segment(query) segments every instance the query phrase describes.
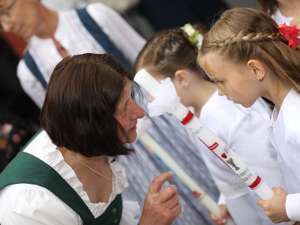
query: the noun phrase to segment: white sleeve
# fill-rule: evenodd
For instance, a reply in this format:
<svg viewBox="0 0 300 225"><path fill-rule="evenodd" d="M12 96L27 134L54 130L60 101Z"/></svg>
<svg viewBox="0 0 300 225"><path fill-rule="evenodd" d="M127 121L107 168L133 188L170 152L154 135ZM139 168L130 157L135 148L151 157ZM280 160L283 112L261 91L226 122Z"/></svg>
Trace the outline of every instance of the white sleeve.
<svg viewBox="0 0 300 225"><path fill-rule="evenodd" d="M226 199L224 195L223 195L221 191L218 201L219 206L220 205L222 204L226 205Z"/></svg>
<svg viewBox="0 0 300 225"><path fill-rule="evenodd" d="M286 203L285 205L288 218L293 221L297 221L300 222L300 193L295 193L297 194L290 194L287 196Z"/></svg>
<svg viewBox="0 0 300 225"><path fill-rule="evenodd" d="M19 184L10 186L4 189L0 196L0 213L2 214L2 218L0 215L0 224L3 225L54 225L54 224L61 225L82 225L82 222L79 216L70 208L66 204L59 200L56 196L46 189L42 187L36 185L24 184Z"/></svg>
<svg viewBox="0 0 300 225"><path fill-rule="evenodd" d="M17 75L21 84L22 87L25 92L36 104L39 108L41 108L43 104L45 97L45 90L40 83L31 72L22 59L19 63L17 70Z"/></svg>
<svg viewBox="0 0 300 225"><path fill-rule="evenodd" d="M120 225L137 225L139 222L141 211L140 207L138 203L134 201L124 200L123 203L123 212L122 217L120 223Z"/></svg>
<svg viewBox="0 0 300 225"><path fill-rule="evenodd" d="M91 4L87 6L87 10L89 13L113 42L123 53L126 58L133 64L138 54L144 45L145 41L124 19L117 13L112 9L104 5L99 3L94 3L96 4Z"/></svg>

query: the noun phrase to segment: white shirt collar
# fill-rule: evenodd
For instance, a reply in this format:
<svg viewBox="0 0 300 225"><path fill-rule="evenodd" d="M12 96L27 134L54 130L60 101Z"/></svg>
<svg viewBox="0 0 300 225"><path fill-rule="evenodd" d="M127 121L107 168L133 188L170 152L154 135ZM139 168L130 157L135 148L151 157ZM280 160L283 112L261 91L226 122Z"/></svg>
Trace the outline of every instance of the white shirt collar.
<svg viewBox="0 0 300 225"><path fill-rule="evenodd" d="M285 24L290 25L290 24L293 19L293 17L287 17L283 15L279 9L277 9L272 16L272 17L276 22L277 24L282 25L280 24Z"/></svg>

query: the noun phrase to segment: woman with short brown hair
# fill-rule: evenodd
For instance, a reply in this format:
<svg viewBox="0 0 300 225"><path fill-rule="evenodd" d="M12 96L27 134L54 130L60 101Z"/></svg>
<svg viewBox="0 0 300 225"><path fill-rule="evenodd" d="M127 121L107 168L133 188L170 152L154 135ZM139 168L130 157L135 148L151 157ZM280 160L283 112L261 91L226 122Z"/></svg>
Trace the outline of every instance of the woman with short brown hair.
<svg viewBox="0 0 300 225"><path fill-rule="evenodd" d="M0 223L4 225L19 224L26 225L33 224L92 225L96 224L107 225L119 224L126 225L138 224L138 205L122 200L122 192L128 186L125 172L117 160L117 156L127 154L131 151L122 145L136 140L136 120L144 116L144 110L133 101L131 90L133 85L129 78L129 74L125 71L108 55L85 54L66 58L56 66L49 84L41 118L44 131L40 132L28 145L9 165L0 176ZM143 212L139 224L144 225L152 224L161 225L169 225L181 211L177 190L171 186L161 191L162 184L173 176L169 173L164 173L154 179L149 187L149 191L145 199Z"/></svg>

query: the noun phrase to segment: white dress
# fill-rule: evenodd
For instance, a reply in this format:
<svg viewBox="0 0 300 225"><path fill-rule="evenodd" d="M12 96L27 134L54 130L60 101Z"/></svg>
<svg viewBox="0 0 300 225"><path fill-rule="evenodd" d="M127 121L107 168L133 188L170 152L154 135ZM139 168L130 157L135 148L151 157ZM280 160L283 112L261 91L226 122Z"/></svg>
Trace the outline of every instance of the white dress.
<svg viewBox="0 0 300 225"><path fill-rule="evenodd" d="M287 214L290 219L296 221L300 221L300 171L298 166L300 163L300 122L299 118L300 110L300 96L297 92L292 89L288 93L283 102L279 111L274 110L272 117L273 124L272 127L273 134L272 141L274 145L278 152L278 158L279 164L281 168L284 179L286 190L289 194L287 198L286 205Z"/></svg>
<svg viewBox="0 0 300 225"><path fill-rule="evenodd" d="M51 192L45 188L37 185L27 184L14 184L7 187L0 191L0 224L3 225L55 225L82 225L82 220L74 211ZM83 200L94 216L95 218L100 216L114 199L116 195L122 193L128 185L125 172L122 167L117 161L111 162L111 167L113 174L113 189L108 203L92 203L84 189L82 184L70 166L65 161L55 145L51 141L44 130L26 147L24 151L33 155L49 165L60 174L65 181L70 185ZM123 213L120 225L131 225L138 224L140 210L139 206L136 202L128 201L123 201Z"/></svg>
<svg viewBox="0 0 300 225"><path fill-rule="evenodd" d="M219 96L216 91L209 99L202 109L200 116L200 121L209 128L235 151L246 164L261 177L265 183L272 187L282 184L282 176L276 158L276 152L273 148L270 141L270 121L271 111L268 105L264 101L260 99L250 108L245 108L230 101L225 96ZM237 225L272 224L270 220L264 215L263 211L256 203L257 198L254 193L250 191L246 185L212 153L206 149L201 149L202 155L210 172L222 195L220 199L224 199L222 203L226 202L228 209ZM200 147L203 148L202 143Z"/></svg>

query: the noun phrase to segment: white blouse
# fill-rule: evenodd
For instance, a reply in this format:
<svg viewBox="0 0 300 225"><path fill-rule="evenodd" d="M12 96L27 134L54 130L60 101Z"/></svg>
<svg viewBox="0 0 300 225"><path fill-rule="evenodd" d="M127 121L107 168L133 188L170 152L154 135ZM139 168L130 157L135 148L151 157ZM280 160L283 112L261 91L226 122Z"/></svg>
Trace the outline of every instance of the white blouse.
<svg viewBox="0 0 300 225"><path fill-rule="evenodd" d="M300 173L299 169L300 159L300 121L299 117L300 113L300 96L297 92L291 89L283 101L279 111L275 110L274 111L272 116L273 126L272 125L273 135L272 140L274 145L278 152L278 158L279 164L283 173L286 190L289 194L287 198L286 205L287 214L290 219L296 221L300 221Z"/></svg>
<svg viewBox="0 0 300 225"><path fill-rule="evenodd" d="M0 225L14 225L18 224L27 225L51 225L55 224L64 225L81 225L83 220L67 205L45 188L37 185L25 184L16 184L5 187L0 193ZM33 155L46 163L59 173L64 180L71 186L82 199L96 219L102 214L118 194L122 193L128 186L126 175L124 169L116 160L110 164L113 173L112 192L108 202L92 203L84 189L82 184L71 167L65 162L62 155L55 145L51 141L44 130L26 147L24 151ZM138 203L130 201L123 201L123 213L120 225L133 225L138 223L140 208Z"/></svg>

